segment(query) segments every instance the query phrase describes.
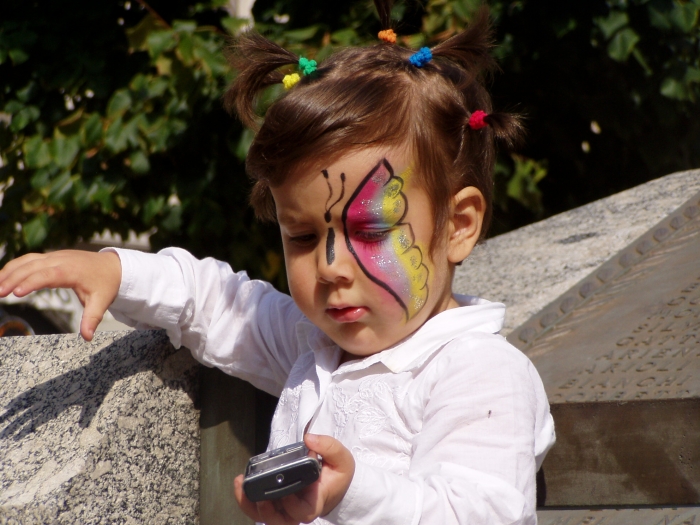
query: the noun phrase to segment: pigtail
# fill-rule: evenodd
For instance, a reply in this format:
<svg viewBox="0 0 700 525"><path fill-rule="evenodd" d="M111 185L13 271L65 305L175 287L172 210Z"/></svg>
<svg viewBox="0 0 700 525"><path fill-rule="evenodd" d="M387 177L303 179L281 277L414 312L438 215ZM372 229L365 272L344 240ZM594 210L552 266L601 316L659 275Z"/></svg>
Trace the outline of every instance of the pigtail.
<svg viewBox="0 0 700 525"><path fill-rule="evenodd" d="M258 125L258 118L255 111L255 104L258 94L265 88L282 82L283 76L277 69L282 66L298 63L300 58L251 30L241 35L234 44L228 56L230 63L238 75L223 97L225 106L230 111L235 111L245 126L255 129Z"/></svg>
<svg viewBox="0 0 700 525"><path fill-rule="evenodd" d="M491 72L497 69L497 64L489 52L493 46L493 41L488 8L482 5L474 19L465 30L438 44L431 49L432 56L446 58L468 72Z"/></svg>
<svg viewBox="0 0 700 525"><path fill-rule="evenodd" d="M484 117L484 122L493 130L495 138L505 146L509 151L514 149L521 144L524 138L524 128L521 116L517 114L505 113L492 113Z"/></svg>
<svg viewBox="0 0 700 525"><path fill-rule="evenodd" d="M391 12L393 5L393 0L374 0L375 7L377 11L380 23L383 30L387 30L392 29L391 24Z"/></svg>

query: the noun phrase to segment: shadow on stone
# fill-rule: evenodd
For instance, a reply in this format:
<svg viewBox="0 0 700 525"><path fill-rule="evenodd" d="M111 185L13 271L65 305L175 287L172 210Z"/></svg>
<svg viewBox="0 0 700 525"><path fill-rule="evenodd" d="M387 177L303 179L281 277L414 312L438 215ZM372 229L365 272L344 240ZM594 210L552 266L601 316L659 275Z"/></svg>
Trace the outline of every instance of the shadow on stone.
<svg viewBox="0 0 700 525"><path fill-rule="evenodd" d="M82 407L79 422L81 428L88 427L108 394L117 381L146 371L153 371L166 385L179 388L178 374L192 367L192 359L187 351L187 355L182 355L171 346L163 332L152 332L145 336L143 332L131 332L90 356L88 363L30 388L10 400L0 418L0 425L8 424L0 433L0 439L12 439L19 441L76 404ZM163 353L168 351L167 346L171 355L163 359ZM48 337L59 341L62 336ZM188 392L192 399L194 393Z"/></svg>

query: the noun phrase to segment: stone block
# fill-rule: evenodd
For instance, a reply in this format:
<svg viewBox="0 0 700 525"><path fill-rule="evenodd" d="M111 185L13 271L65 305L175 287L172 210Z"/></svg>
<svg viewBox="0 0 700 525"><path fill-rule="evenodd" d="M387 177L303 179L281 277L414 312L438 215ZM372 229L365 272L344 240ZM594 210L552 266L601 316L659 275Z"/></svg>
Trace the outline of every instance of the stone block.
<svg viewBox="0 0 700 525"><path fill-rule="evenodd" d="M74 335L0 338L0 523L5 524L190 524L198 524L199 413L195 406L200 368L186 349L175 350L162 332L99 332L91 344Z"/></svg>

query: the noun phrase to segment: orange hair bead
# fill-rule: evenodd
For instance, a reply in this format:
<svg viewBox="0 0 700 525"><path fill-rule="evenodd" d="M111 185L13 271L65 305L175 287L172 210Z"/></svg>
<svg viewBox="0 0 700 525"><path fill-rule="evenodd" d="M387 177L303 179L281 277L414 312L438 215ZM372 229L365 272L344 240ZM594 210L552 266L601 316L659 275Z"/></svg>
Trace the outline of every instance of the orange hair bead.
<svg viewBox="0 0 700 525"><path fill-rule="evenodd" d="M396 43L397 37L396 33L391 29L386 29L388 30L383 30L378 33L378 38L383 41L389 43L393 44Z"/></svg>

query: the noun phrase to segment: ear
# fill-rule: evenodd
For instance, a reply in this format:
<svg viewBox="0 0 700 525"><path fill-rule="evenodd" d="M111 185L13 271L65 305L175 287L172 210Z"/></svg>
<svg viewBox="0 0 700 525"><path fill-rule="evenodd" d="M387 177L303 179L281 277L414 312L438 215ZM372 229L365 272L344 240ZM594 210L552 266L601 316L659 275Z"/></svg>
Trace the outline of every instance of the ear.
<svg viewBox="0 0 700 525"><path fill-rule="evenodd" d="M452 201L451 214L448 220L448 229L449 233L448 244L448 259L450 263L456 264L467 258L479 239L486 208L486 202L480 190L473 186L464 188L454 195Z"/></svg>

